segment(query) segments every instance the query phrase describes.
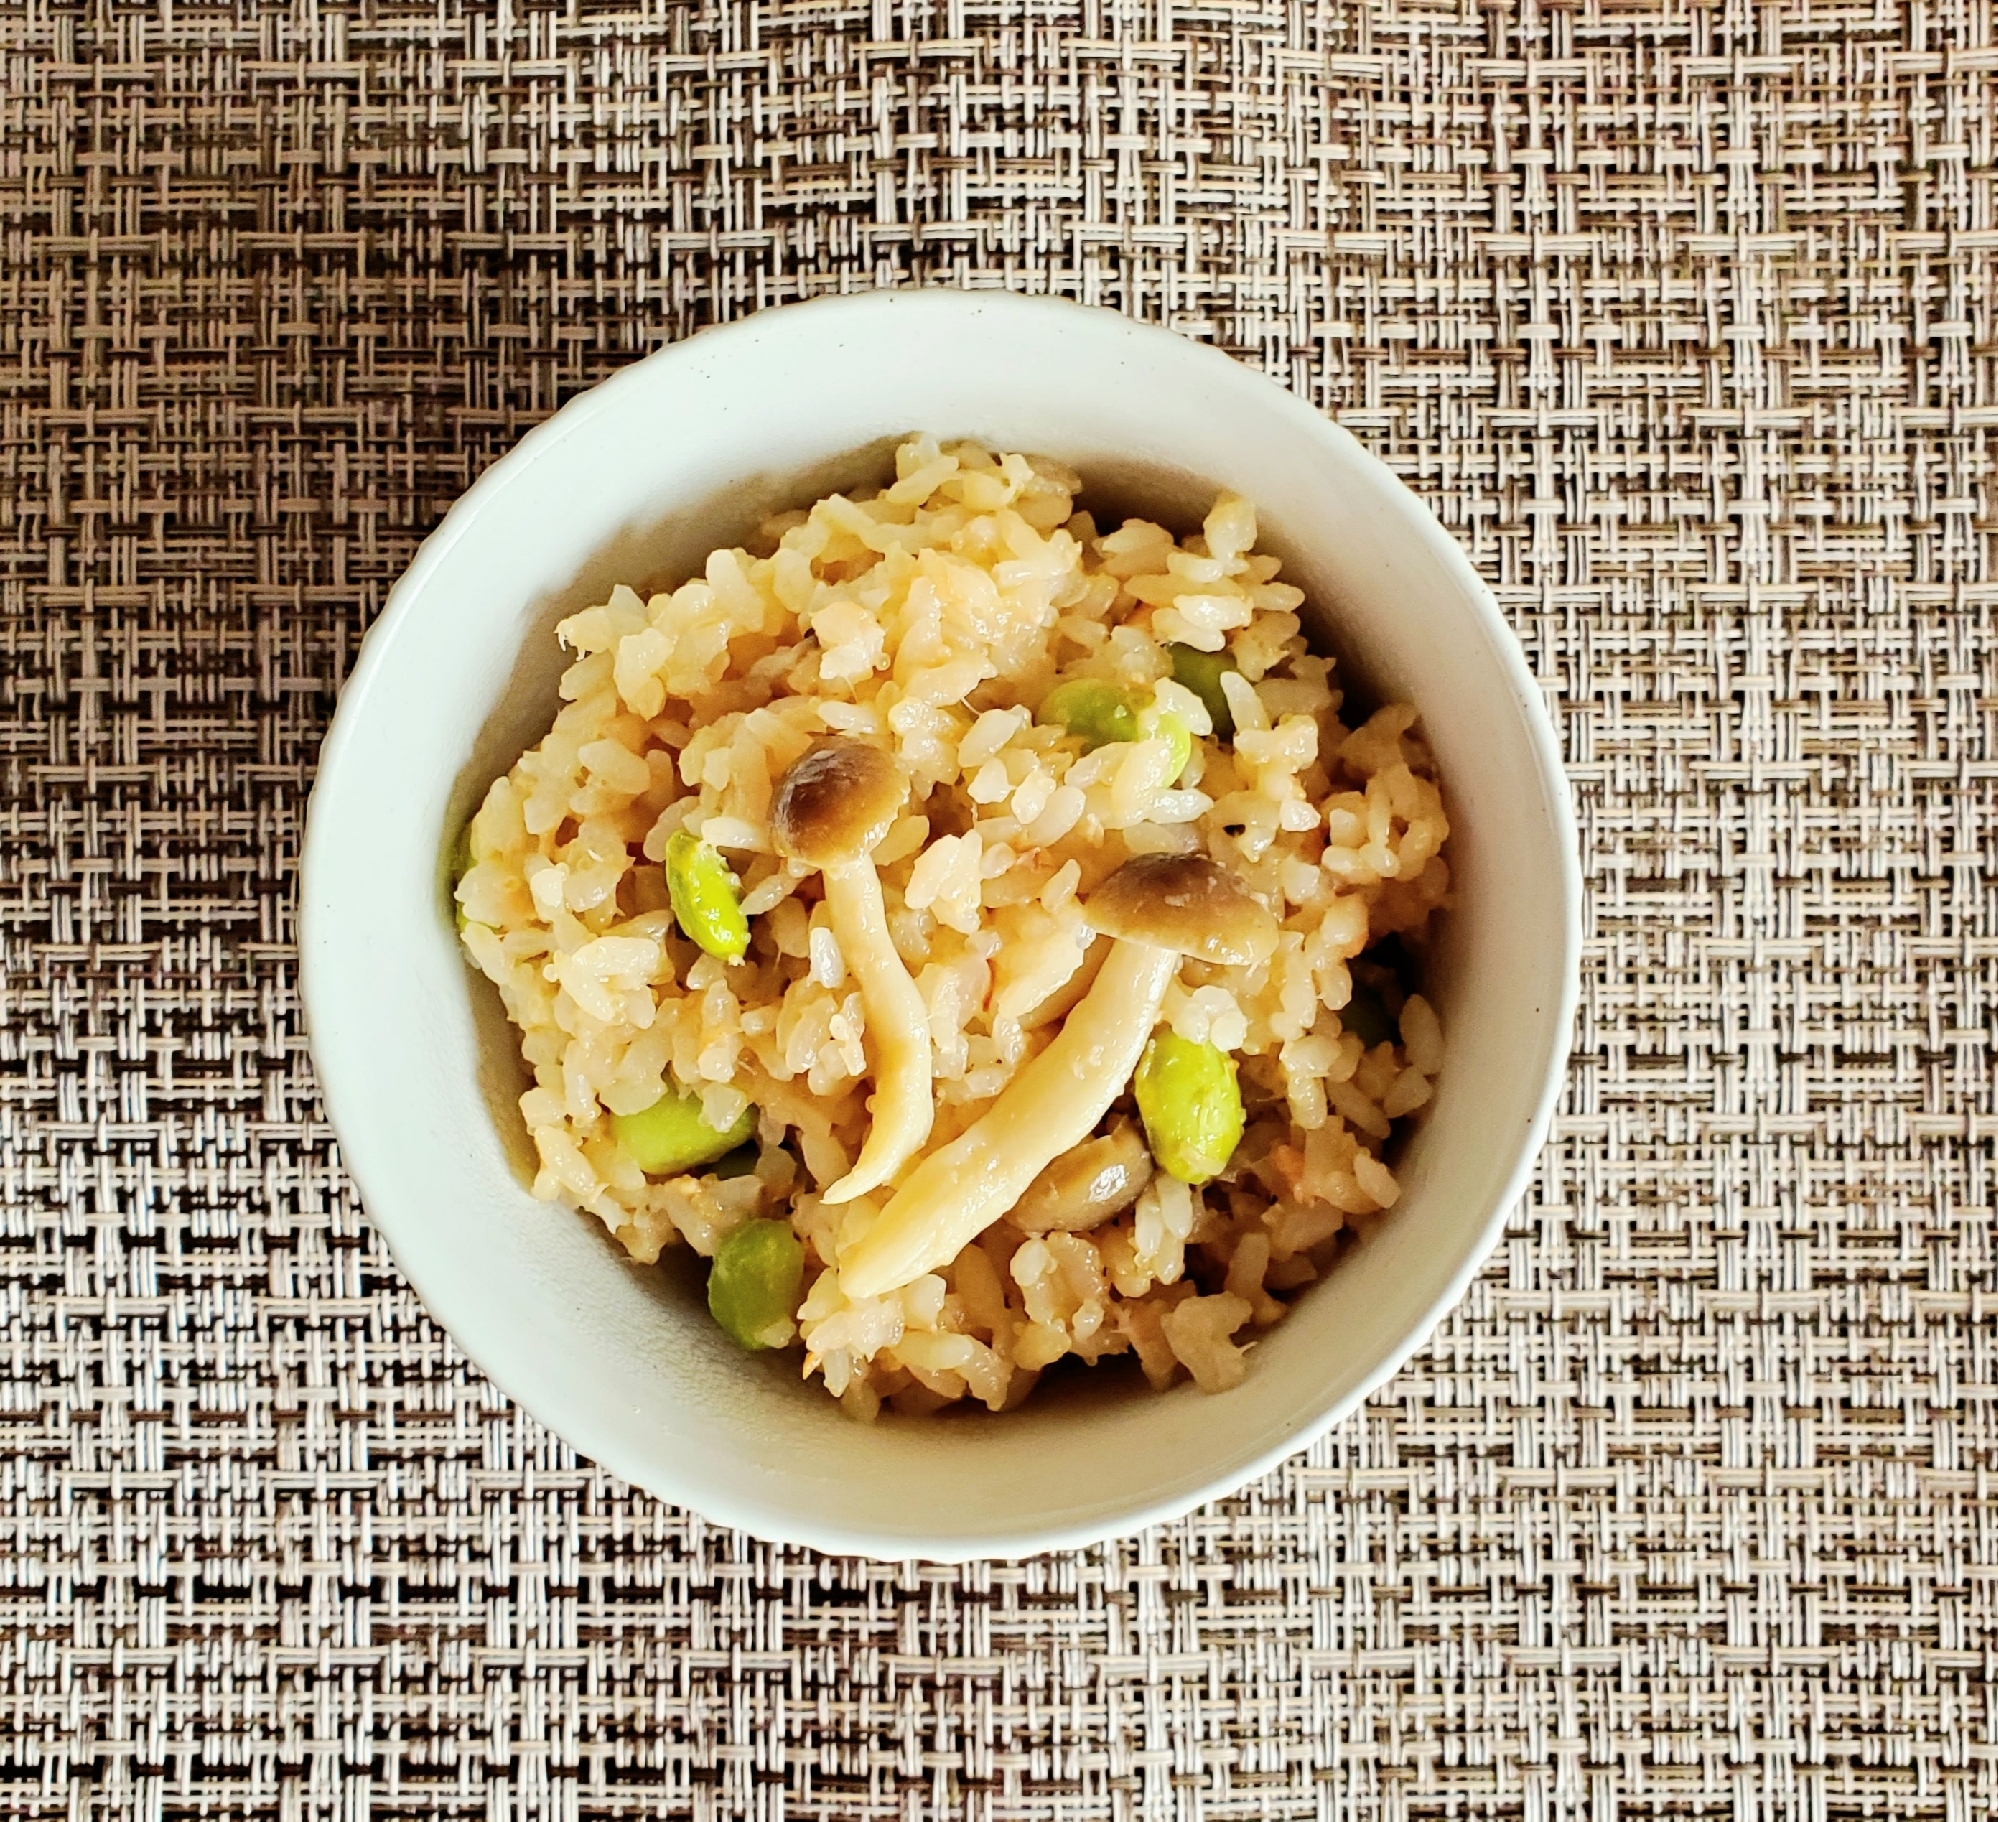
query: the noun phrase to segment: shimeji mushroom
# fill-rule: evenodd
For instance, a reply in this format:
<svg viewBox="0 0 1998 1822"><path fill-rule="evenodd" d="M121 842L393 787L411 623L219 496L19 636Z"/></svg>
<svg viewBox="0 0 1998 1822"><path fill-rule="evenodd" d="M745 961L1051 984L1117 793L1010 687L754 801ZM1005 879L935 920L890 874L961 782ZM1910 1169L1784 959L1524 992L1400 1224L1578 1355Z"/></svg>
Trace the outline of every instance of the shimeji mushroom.
<svg viewBox="0 0 1998 1822"><path fill-rule="evenodd" d="M846 963L858 982L874 1066L872 1124L855 1165L825 1192L825 1201L843 1204L887 1182L928 1139L934 1118L932 1049L926 1007L890 937L879 879L871 855L907 801L908 777L896 758L859 740L835 736L819 739L784 775L773 805L773 833L780 853L821 869L832 928Z"/></svg>
<svg viewBox="0 0 1998 1822"><path fill-rule="evenodd" d="M1029 1234L1090 1231L1134 1203L1155 1174L1154 1160L1144 1140L1128 1121L1119 1121L1108 1135L1087 1140L1054 1159L1038 1175L1005 1217L1012 1225Z"/></svg>
<svg viewBox="0 0 1998 1822"><path fill-rule="evenodd" d="M1051 1043L1025 1066L984 1115L955 1140L925 1158L839 1260L839 1284L852 1300L883 1295L947 1263L982 1230L1010 1210L1046 1166L1088 1137L1131 1077L1183 956L1236 967L1266 961L1277 945L1278 921L1241 883L1209 859L1151 854L1126 861L1085 903L1088 925L1116 940L1098 976Z"/></svg>

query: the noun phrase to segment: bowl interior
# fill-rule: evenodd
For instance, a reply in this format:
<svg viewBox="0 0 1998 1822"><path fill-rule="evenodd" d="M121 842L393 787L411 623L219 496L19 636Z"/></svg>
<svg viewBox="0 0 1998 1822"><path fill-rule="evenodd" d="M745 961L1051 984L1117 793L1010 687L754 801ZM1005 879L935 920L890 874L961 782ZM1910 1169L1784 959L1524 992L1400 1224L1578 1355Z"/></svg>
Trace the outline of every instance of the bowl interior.
<svg viewBox="0 0 1998 1822"><path fill-rule="evenodd" d="M333 1120L370 1212L431 1310L505 1390L585 1452L652 1491L769 1538L886 1555L1006 1554L1093 1539L1197 1504L1301 1445L1389 1373L1461 1290L1522 1183L1565 1049L1577 948L1572 826L1543 708L1488 595L1421 507L1345 434L1224 356L1105 313L1002 297L900 292L776 311L668 350L578 400L487 474L425 548L366 645L323 759L307 840L303 953L312 1042ZM1087 1375L1013 1414L853 1424L785 1358L745 1357L709 1322L688 1274L632 1267L594 1223L527 1195L531 1161L515 1107L522 1072L495 995L459 959L445 879L451 836L494 776L545 730L555 705L555 621L624 582L674 581L771 512L880 471L897 437L915 428L1049 454L1081 469L1091 497L1189 527L1223 484L1257 502L1265 534L1318 615L1312 632L1372 694L1416 701L1443 773L1459 904L1442 922L1430 986L1450 1044L1447 1070L1402 1163L1404 1198L1391 1219L1256 1346L1248 1382L1224 1396L1143 1393L1126 1374Z"/></svg>

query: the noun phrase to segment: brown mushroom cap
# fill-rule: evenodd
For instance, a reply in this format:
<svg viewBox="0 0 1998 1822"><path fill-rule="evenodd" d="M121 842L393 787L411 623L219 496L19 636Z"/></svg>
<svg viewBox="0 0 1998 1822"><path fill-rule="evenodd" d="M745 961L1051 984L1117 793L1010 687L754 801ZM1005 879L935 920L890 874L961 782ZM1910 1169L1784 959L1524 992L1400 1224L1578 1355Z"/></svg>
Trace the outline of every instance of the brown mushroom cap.
<svg viewBox="0 0 1998 1822"><path fill-rule="evenodd" d="M1278 921L1239 880L1211 860L1200 856L1153 854L1130 858L1091 895L1082 909L1087 924L1108 935L1158 946L1210 963L1242 967L1267 960L1277 947Z"/></svg>
<svg viewBox="0 0 1998 1822"><path fill-rule="evenodd" d="M1121 1212L1138 1198L1154 1174L1154 1160L1132 1123L1121 1120L1108 1135L1092 1138L1060 1155L1041 1171L1006 1217L1011 1224L1029 1234L1089 1231Z"/></svg>
<svg viewBox="0 0 1998 1822"><path fill-rule="evenodd" d="M861 741L836 735L820 738L786 773L778 789L771 817L779 853L824 868L857 859L881 841L903 808L909 788L906 771L895 757Z"/></svg>

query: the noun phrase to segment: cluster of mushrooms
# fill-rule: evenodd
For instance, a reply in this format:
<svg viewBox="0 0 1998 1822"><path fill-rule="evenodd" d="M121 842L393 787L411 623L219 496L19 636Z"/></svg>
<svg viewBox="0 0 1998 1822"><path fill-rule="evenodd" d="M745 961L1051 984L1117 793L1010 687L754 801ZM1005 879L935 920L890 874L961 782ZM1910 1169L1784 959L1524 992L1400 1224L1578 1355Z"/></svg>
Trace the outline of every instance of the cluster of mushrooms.
<svg viewBox="0 0 1998 1822"><path fill-rule="evenodd" d="M1100 971L1052 1041L1026 1064L972 1127L922 1160L838 1262L840 1287L853 1300L881 1296L947 1264L986 1227L1010 1211L1029 1230L1092 1224L1136 1199L1153 1172L1144 1143L1129 1126L1091 1136L1133 1075L1183 957L1238 967L1266 961L1278 945L1278 921L1240 882L1212 861L1198 856L1148 855L1126 860L1081 907L1088 927L1114 940ZM870 1131L852 1168L824 1192L828 1203L845 1204L891 1181L929 1139L934 1119L932 1050L925 1004L892 941L872 852L904 809L909 777L895 757L858 739L834 736L819 739L786 774L775 797L772 832L781 855L820 871L831 926L861 995L874 1078Z"/></svg>

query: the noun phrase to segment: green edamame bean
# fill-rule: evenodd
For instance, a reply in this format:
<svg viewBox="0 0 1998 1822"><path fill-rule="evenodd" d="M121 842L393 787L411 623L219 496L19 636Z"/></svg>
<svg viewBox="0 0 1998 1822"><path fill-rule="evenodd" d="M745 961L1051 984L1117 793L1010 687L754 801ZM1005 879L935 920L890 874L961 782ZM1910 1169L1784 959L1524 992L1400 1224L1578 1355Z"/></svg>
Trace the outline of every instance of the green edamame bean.
<svg viewBox="0 0 1998 1822"><path fill-rule="evenodd" d="M1090 751L1109 743L1139 738L1139 708L1131 692L1106 681L1078 677L1056 685L1043 700L1037 717L1044 725L1059 726L1082 739Z"/></svg>
<svg viewBox="0 0 1998 1822"><path fill-rule="evenodd" d="M450 863L450 891L457 930L462 935L469 921L462 905L457 898L458 888L475 863L472 848L472 829L474 818L468 818L462 827L453 846Z"/></svg>
<svg viewBox="0 0 1998 1822"><path fill-rule="evenodd" d="M752 1142L739 1146L715 1162L710 1173L717 1180L731 1180L754 1174L759 1160L759 1148Z"/></svg>
<svg viewBox="0 0 1998 1822"><path fill-rule="evenodd" d="M787 1220L751 1220L731 1233L714 1254L708 1282L708 1305L716 1322L743 1347L755 1350L786 1345L793 1336L804 1265L803 1245Z"/></svg>
<svg viewBox="0 0 1998 1822"><path fill-rule="evenodd" d="M1174 680L1198 696L1209 712L1216 738L1230 739L1234 731L1232 713L1220 680L1224 672L1238 670L1234 660L1225 653L1208 653L1188 645L1175 643L1166 648L1172 661Z"/></svg>
<svg viewBox="0 0 1998 1822"><path fill-rule="evenodd" d="M716 849L684 829L669 836L663 866L674 916L684 934L706 952L729 961L740 960L748 947L748 926L738 898L733 876Z"/></svg>
<svg viewBox="0 0 1998 1822"><path fill-rule="evenodd" d="M747 1141L755 1130L757 1110L750 1104L727 1131L718 1131L705 1120L700 1099L670 1086L657 1102L637 1113L612 1116L612 1130L617 1143L650 1177L678 1176L719 1159Z"/></svg>
<svg viewBox="0 0 1998 1822"><path fill-rule="evenodd" d="M1369 1050L1384 1041L1391 1041L1396 1033L1395 1022L1389 1015L1378 991L1356 979L1352 986L1351 996L1339 1015L1344 1029L1356 1035Z"/></svg>
<svg viewBox="0 0 1998 1822"><path fill-rule="evenodd" d="M1226 1165L1243 1133L1245 1117L1234 1058L1210 1043L1190 1041L1163 1029L1148 1044L1134 1077L1134 1091L1150 1149L1159 1166L1183 1182L1199 1186L1216 1176Z"/></svg>
<svg viewBox="0 0 1998 1822"><path fill-rule="evenodd" d="M1168 785L1176 785L1191 759L1193 751L1193 736L1191 730L1178 715L1153 705L1142 711L1139 717L1141 737L1164 739L1171 755L1167 779Z"/></svg>

